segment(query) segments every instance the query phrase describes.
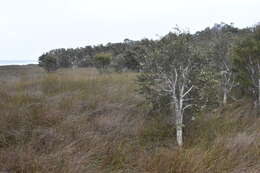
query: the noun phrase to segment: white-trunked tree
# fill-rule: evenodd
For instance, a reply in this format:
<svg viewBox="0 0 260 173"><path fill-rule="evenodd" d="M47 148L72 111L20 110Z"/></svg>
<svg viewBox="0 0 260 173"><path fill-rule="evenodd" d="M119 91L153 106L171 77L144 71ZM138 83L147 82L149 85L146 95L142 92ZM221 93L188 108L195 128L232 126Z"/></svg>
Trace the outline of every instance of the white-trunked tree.
<svg viewBox="0 0 260 173"><path fill-rule="evenodd" d="M235 81L234 74L232 70L232 61L230 57L230 48L232 44L232 39L231 41L232 35L232 33L221 33L221 31L218 31L216 34L214 44L215 56L214 56L216 64L216 68L220 73L219 72L220 78L220 89L222 90L223 96L223 100L222 102L224 106L225 104L226 106L228 97L231 91L234 87L235 85Z"/></svg>
<svg viewBox="0 0 260 173"><path fill-rule="evenodd" d="M171 34L159 41L158 44L160 48L155 50L150 54L146 56L145 61L143 65L143 73L139 76L139 80L141 87L142 93L148 95L153 93L153 97L168 96L171 109L172 115L175 121L176 129L176 136L177 142L180 147L183 145L183 121L184 111L192 105L191 101L192 101L191 95L190 95L193 88L191 77L196 67L193 62L194 62L194 51L190 41L192 37L187 33L180 32Z"/></svg>

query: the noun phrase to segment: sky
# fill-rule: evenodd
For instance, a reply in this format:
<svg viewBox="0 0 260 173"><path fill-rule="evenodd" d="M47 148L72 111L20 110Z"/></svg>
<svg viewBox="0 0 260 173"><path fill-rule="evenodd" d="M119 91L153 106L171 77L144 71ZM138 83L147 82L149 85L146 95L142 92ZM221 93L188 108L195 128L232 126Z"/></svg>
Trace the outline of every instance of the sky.
<svg viewBox="0 0 260 173"><path fill-rule="evenodd" d="M126 38L133 40L138 40L144 38L157 39L171 31L177 25L182 28L191 32L201 30L216 23L224 22L229 24L233 22L235 26L240 28L250 26L260 22L260 0L159 0L0 0L0 60L37 60L40 55L50 50L58 48L69 48L84 47L88 45L105 44L109 42L121 42Z"/></svg>

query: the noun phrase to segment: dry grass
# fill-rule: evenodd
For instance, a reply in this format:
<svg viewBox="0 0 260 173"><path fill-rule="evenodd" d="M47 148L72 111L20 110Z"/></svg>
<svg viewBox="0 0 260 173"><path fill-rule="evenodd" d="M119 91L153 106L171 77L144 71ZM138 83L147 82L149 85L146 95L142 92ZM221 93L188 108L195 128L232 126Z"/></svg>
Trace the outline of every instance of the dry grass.
<svg viewBox="0 0 260 173"><path fill-rule="evenodd" d="M238 102L213 112L203 114L189 126L185 128L185 145L183 149L176 147L174 136L174 129L163 116L149 116L149 108L144 102L143 98L136 94L135 73L114 74L98 74L95 69L60 70L54 73L47 74L37 67L19 70L8 71L0 73L0 172L15 172L19 173L26 172L79 172L100 173L104 172L131 173L243 173L260 173L260 120L256 112L251 111L250 104L245 101Z"/></svg>

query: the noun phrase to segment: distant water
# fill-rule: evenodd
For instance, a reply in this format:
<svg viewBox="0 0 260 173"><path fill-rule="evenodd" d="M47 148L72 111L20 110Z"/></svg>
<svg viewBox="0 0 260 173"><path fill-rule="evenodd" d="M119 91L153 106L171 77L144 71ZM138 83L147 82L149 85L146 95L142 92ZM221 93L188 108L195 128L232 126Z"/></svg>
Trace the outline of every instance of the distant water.
<svg viewBox="0 0 260 173"><path fill-rule="evenodd" d="M38 64L38 61L36 60L0 60L0 66L11 65L23 65L34 64Z"/></svg>

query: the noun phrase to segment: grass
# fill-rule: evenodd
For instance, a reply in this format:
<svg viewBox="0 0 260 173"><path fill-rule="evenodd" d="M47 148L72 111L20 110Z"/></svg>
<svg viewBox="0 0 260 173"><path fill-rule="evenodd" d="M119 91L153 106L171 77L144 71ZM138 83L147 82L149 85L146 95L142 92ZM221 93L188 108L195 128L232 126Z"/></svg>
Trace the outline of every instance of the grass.
<svg viewBox="0 0 260 173"><path fill-rule="evenodd" d="M47 74L36 66L20 69L2 69L0 76L0 172L15 172L19 173L36 172L74 172L105 173L109 172L122 173L233 173L260 173L260 122L259 115L251 109L251 103L247 100L241 100L210 112L203 113L189 125L185 127L185 146L180 150L175 144L175 129L163 115L151 116L149 110L149 106L145 104L144 99L134 91L137 87L135 81L136 73L120 73L100 74L94 69L63 69L53 73Z"/></svg>

